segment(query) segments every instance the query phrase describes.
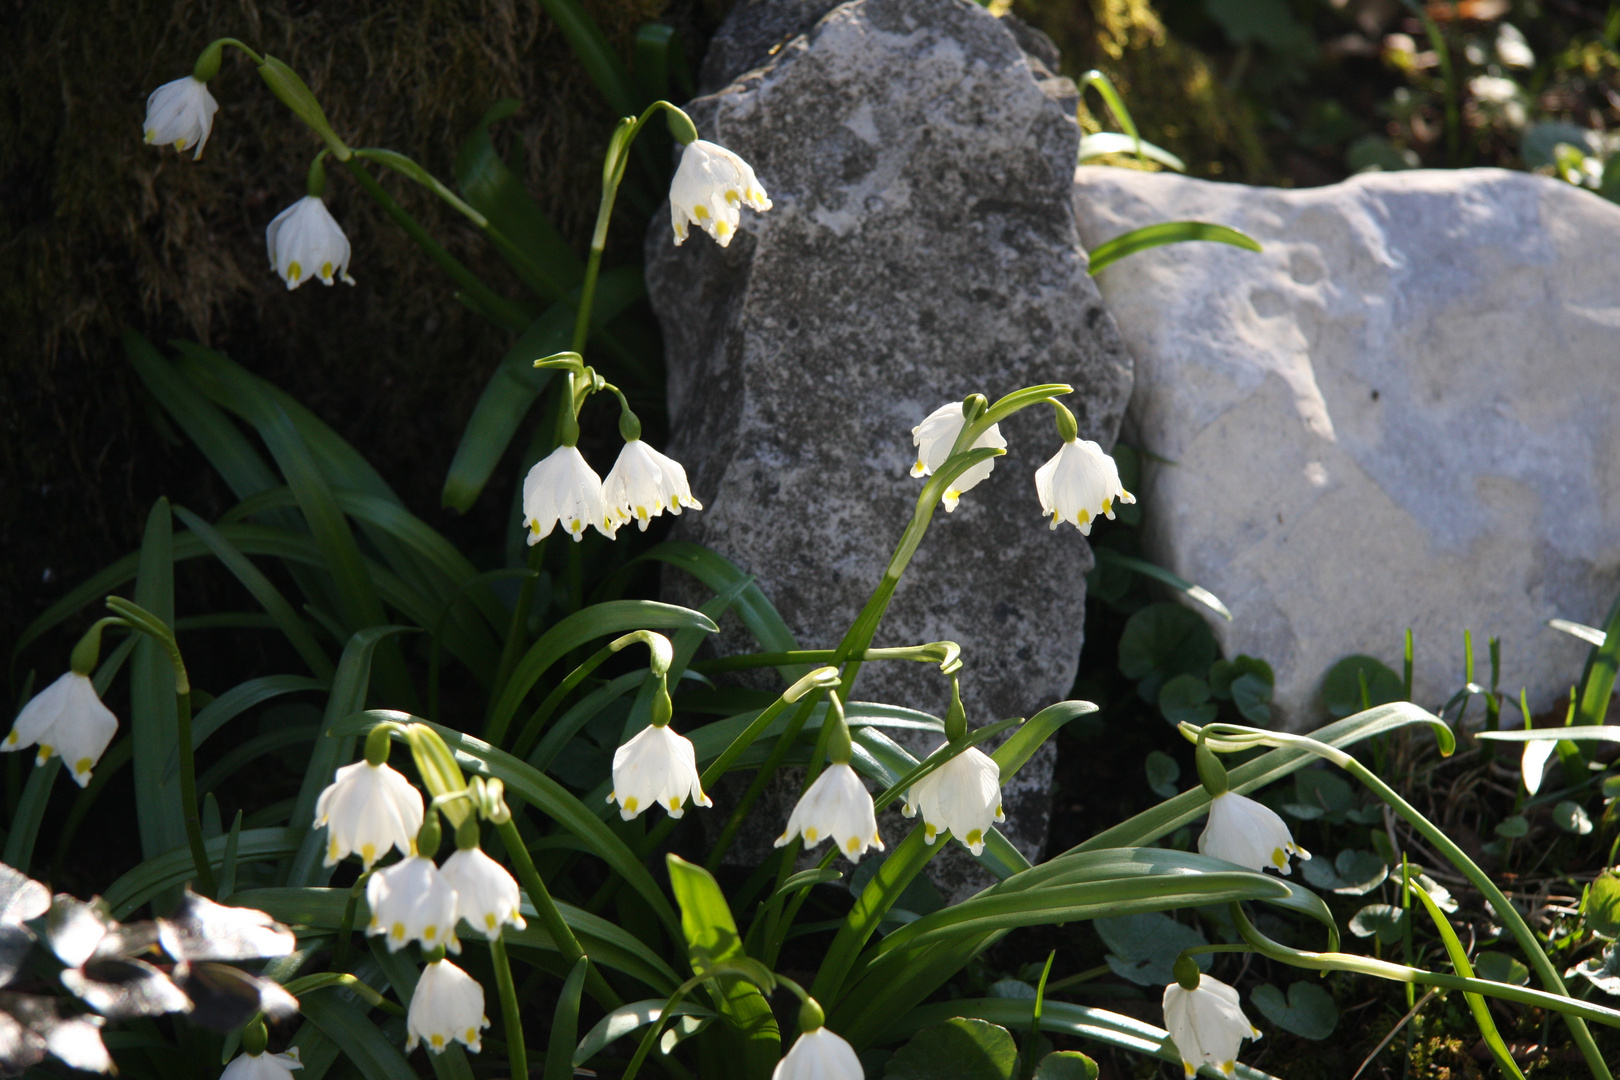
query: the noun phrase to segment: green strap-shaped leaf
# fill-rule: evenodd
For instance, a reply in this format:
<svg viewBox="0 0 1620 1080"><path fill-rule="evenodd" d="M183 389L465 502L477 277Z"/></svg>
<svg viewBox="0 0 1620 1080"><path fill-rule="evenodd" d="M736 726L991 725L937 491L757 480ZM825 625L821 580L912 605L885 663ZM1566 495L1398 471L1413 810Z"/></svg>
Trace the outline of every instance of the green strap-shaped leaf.
<svg viewBox="0 0 1620 1080"><path fill-rule="evenodd" d="M765 652L791 652L799 649L799 644L781 616L751 577L727 558L703 546L683 541L666 541L649 550L638 558L657 560L686 571L717 594L725 593L742 583L744 587L731 606ZM786 683L790 684L810 671L810 665L796 664L777 668Z"/></svg>
<svg viewBox="0 0 1620 1080"><path fill-rule="evenodd" d="M409 628L394 626L377 626L356 632L346 645L333 680L322 722L324 736L315 741L290 820L292 827L309 830L287 878L287 884L297 886L314 884L320 869L323 835L313 825L318 796L332 781L337 768L351 763L354 756L354 734L340 730L342 721L365 708L374 656L380 642Z"/></svg>
<svg viewBox="0 0 1620 1080"><path fill-rule="evenodd" d="M300 999L300 1013L338 1046L367 1080L418 1080L418 1075L404 1056L378 1025L357 1007L342 999L336 991L328 989L307 994Z"/></svg>
<svg viewBox="0 0 1620 1080"><path fill-rule="evenodd" d="M465 513L481 493L532 406L551 381L554 372L534 369L533 361L569 348L576 313L572 298L557 301L528 326L497 365L470 416L448 472L441 498L442 505ZM646 292L640 266L615 268L600 275L592 314L593 328L617 316Z"/></svg>
<svg viewBox="0 0 1620 1080"><path fill-rule="evenodd" d="M1089 271L1094 276L1112 263L1128 255L1157 246L1188 241L1210 241L1223 243L1257 252L1261 250L1259 242L1237 230L1217 224L1192 221L1176 221L1141 227L1102 243L1090 252Z"/></svg>
<svg viewBox="0 0 1620 1080"><path fill-rule="evenodd" d="M328 690L331 683L301 676L277 675L247 680L231 688L216 698L193 717L193 741L195 750L231 720L242 713L278 696L290 693ZM164 772L164 782L168 784L178 773L178 752L170 756Z"/></svg>
<svg viewBox="0 0 1620 1080"><path fill-rule="evenodd" d="M622 62L604 35L577 0L541 0L543 6L567 39L571 48L591 79L613 110L621 116L635 116L641 111L642 102L636 86Z"/></svg>
<svg viewBox="0 0 1620 1080"><path fill-rule="evenodd" d="M728 904L717 882L705 869L671 854L667 858L672 888L681 910L681 923L694 973L703 974L722 962L744 957L743 945ZM736 975L720 976L720 988L710 994L721 1015L729 1022L716 1030L731 1034L736 1042L734 1063L738 1075L748 1080L760 1080L770 1076L781 1055L779 1030L766 1000L754 984Z"/></svg>
<svg viewBox="0 0 1620 1080"><path fill-rule="evenodd" d="M408 954L389 951L378 937L368 937L368 943L373 957L400 1001L408 1003L414 995L420 974ZM437 1080L473 1080L472 1067L461 1044L452 1042L440 1053L427 1052L426 1056Z"/></svg>
<svg viewBox="0 0 1620 1080"><path fill-rule="evenodd" d="M1503 1075L1524 1080L1524 1075L1514 1060L1493 1020L1490 1010L1482 995L1465 992L1464 997L1486 1044ZM1434 923L1457 975L1472 979L1475 975L1464 948L1450 922L1426 890L1414 884L1408 890L1419 899Z"/></svg>
<svg viewBox="0 0 1620 1080"><path fill-rule="evenodd" d="M1131 1017L1105 1010L1061 1002L1046 1001L1039 1024L1044 1032L1066 1034L1149 1055L1179 1066L1180 1056L1164 1030ZM956 1016L975 1018L1010 1027L1021 1027L1029 1024L1033 1014L1034 1001L1002 998L985 998L948 1001L918 1007L903 1016L889 1028L888 1038L902 1039L921 1029ZM1234 1074L1240 1080L1278 1080L1270 1074L1238 1063ZM1206 1067L1201 1074L1213 1078L1221 1075L1213 1067Z"/></svg>
<svg viewBox="0 0 1620 1080"><path fill-rule="evenodd" d="M173 512L258 601L316 677L323 680L331 680L334 667L307 624L271 581L237 548L209 523L184 507L174 506Z"/></svg>
<svg viewBox="0 0 1620 1080"><path fill-rule="evenodd" d="M219 409L202 394L192 382L180 376L149 340L137 333L128 330L123 336L123 343L132 365L148 390L193 441L240 499L277 485L275 476L249 442Z"/></svg>
<svg viewBox="0 0 1620 1080"><path fill-rule="evenodd" d="M196 875L189 850L182 847L152 859L148 859L115 881L102 894L115 919L123 919L162 890L179 885ZM236 852L238 864L285 858L296 852L305 830L288 828L244 829L239 835ZM219 836L205 842L205 847L211 866L222 867L229 836Z"/></svg>
<svg viewBox="0 0 1620 1080"><path fill-rule="evenodd" d="M143 854L150 859L186 843L178 781L166 785L162 777L167 760L177 751L177 703L172 659L157 642L142 634L131 659L130 731L133 739L136 810ZM149 513L141 547L134 596L135 602L172 629L174 618L173 581L174 560L171 513L167 498L159 498Z"/></svg>
<svg viewBox="0 0 1620 1080"><path fill-rule="evenodd" d="M1189 790L1089 838L1069 851L1077 852L1145 845L1205 815L1210 796L1199 784ZM1431 725L1438 719L1419 707L1406 702L1392 702L1351 716L1310 733L1313 739L1341 749L1383 733L1414 724ZM1228 772L1231 790L1246 794L1274 782L1319 759L1305 749L1282 748L1273 750Z"/></svg>
<svg viewBox="0 0 1620 1080"><path fill-rule="evenodd" d="M585 266L494 148L488 127L518 111L520 103L514 99L504 99L494 104L463 142L455 164L456 183L467 202L481 212L497 230L527 257L515 261L507 251L502 252L534 291L547 301L557 301L582 280Z"/></svg>
<svg viewBox="0 0 1620 1080"><path fill-rule="evenodd" d="M630 1003L613 1010L603 1017L579 1043L572 1055L572 1064L578 1069L608 1045L620 1038L663 1018L666 998L654 998ZM713 1011L697 1003L687 1001L677 1004L669 1013L673 1016L688 1015L701 1017L714 1016Z"/></svg>
<svg viewBox="0 0 1620 1080"><path fill-rule="evenodd" d="M622 972L667 995L680 981L671 966L634 936L609 921L561 902L556 905L563 919L595 962ZM349 889L288 887L246 890L236 895L238 905L263 910L279 921L320 930L336 930L341 926L349 894ZM537 921L531 907L524 903L529 925L521 931L507 927L502 931L512 949L560 952ZM357 916L356 926L365 922ZM359 907L364 912L363 898Z"/></svg>
<svg viewBox="0 0 1620 1080"><path fill-rule="evenodd" d="M554 1011L545 1064L544 1080L572 1080L575 1074L572 1059L577 1032L581 997L590 960L583 955L575 964L564 984Z"/></svg>
<svg viewBox="0 0 1620 1080"><path fill-rule="evenodd" d="M1134 139L1128 134L1112 132L1100 132L1082 136L1079 143L1078 164L1084 164L1089 160L1112 154L1126 154L1139 153L1141 157L1154 161L1178 172L1186 172L1185 164L1177 155L1145 140Z"/></svg>
<svg viewBox="0 0 1620 1080"><path fill-rule="evenodd" d="M1617 672L1620 667L1620 598L1616 599L1604 627L1604 644L1594 646L1589 655L1583 677L1576 720L1579 725L1598 726L1603 724L1612 694Z"/></svg>
<svg viewBox="0 0 1620 1080"><path fill-rule="evenodd" d="M673 935L681 926L668 902L647 869L626 844L572 794L555 781L519 759L483 741L450 728L428 722L409 714L386 710L372 710L349 717L334 727L334 733L351 737L381 721L428 724L444 740L465 772L500 778L511 796L530 804L584 841L588 848L640 894Z"/></svg>
<svg viewBox="0 0 1620 1080"><path fill-rule="evenodd" d="M679 606L641 600L617 600L591 605L560 620L536 641L518 662L497 700L493 703L484 733L491 744L499 745L504 739L515 713L530 690L551 665L585 643L607 635L615 635L637 629L661 630L695 628L718 632L714 622L699 612Z"/></svg>
<svg viewBox="0 0 1620 1080"><path fill-rule="evenodd" d="M1227 621L1233 620L1230 611L1220 599L1207 589L1189 582L1168 570L1146 560L1130 557L1105 546L1097 546L1092 549L1098 562L1109 562L1155 579L1179 591L1214 611Z"/></svg>

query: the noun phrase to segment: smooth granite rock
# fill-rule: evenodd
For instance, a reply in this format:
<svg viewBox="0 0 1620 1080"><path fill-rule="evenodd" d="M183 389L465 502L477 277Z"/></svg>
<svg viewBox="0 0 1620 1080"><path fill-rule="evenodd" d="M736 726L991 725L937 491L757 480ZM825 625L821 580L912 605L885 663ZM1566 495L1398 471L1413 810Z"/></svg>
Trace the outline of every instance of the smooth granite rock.
<svg viewBox="0 0 1620 1080"><path fill-rule="evenodd" d="M1011 29L968 0L851 0L784 42L781 8L804 13L803 0L775 0L736 9L767 28L728 25L720 34L727 58L705 65L740 75L722 90L689 106L701 133L751 161L775 205L767 214L744 212L740 233L726 250L701 235L673 248L666 215L653 223L648 244L647 284L667 340L673 454L685 463L704 512L682 516L677 535L716 548L754 574L805 647L833 647L875 586L916 502L910 429L937 406L979 390L993 398L1028 384L1065 381L1078 389L1069 400L1085 436L1111 444L1130 388L1130 363L1077 245L1071 198L1078 129L1060 99L1074 88L1022 53ZM1049 408L1002 425L1012 446L989 480L967 494L954 514L940 513L907 572L876 642L880 647L952 638L964 647L963 695L974 725L1032 712L1069 695L1080 650L1088 550L1075 530L1048 532L1035 495L1032 472L1059 447ZM943 715L949 688L935 668L875 663L864 668L854 698L893 702ZM1032 857L1044 843L1053 752L1048 746L1005 790L1009 837ZM762 838L786 817L767 807L758 814ZM748 649L747 636L728 630L723 648ZM763 52L751 61L738 52L744 39ZM901 739L913 749L932 750L934 739Z"/></svg>
<svg viewBox="0 0 1620 1080"><path fill-rule="evenodd" d="M1136 254L1100 273L1098 281L1138 366L1124 439L1175 463L1149 467L1140 492L1150 551L1162 564L1212 590L1230 606L1234 621L1211 623L1225 651L1266 657L1277 669L1276 705L1294 729L1321 722L1320 681L1329 664L1349 653L1370 652L1399 670L1403 631L1415 630L1417 701L1435 708L1464 682L1463 630L1472 630L1479 682L1487 675L1485 639L1501 637L1503 689L1528 688L1533 709L1547 708L1579 675L1587 646L1544 625L1552 617L1599 623L1620 583L1620 207L1550 178L1500 170L1420 171L1365 175L1335 186L1294 192L1084 166L1076 173L1075 198L1082 239L1090 246L1141 224L1197 218L1242 228L1266 245L1260 255L1216 244L1187 244Z"/></svg>

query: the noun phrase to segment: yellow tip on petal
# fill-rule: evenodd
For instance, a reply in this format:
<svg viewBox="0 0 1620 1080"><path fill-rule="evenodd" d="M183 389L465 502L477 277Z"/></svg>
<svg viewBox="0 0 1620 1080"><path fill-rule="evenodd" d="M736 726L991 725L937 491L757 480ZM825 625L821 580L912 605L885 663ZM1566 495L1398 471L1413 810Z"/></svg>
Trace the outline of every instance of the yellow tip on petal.
<svg viewBox="0 0 1620 1080"><path fill-rule="evenodd" d="M320 276L328 282L332 281L334 269L332 263L329 261L323 264Z"/></svg>
<svg viewBox="0 0 1620 1080"><path fill-rule="evenodd" d="M639 805L639 801L636 797L632 796L623 800L622 805L624 809L633 813L636 811Z"/></svg>
<svg viewBox="0 0 1620 1080"><path fill-rule="evenodd" d="M289 264L287 275L287 279L291 284L299 281L302 275L302 269L300 265L296 260Z"/></svg>
<svg viewBox="0 0 1620 1080"><path fill-rule="evenodd" d="M848 851L853 852L857 851L861 847L859 837L852 837L847 841L846 846Z"/></svg>
<svg viewBox="0 0 1620 1080"><path fill-rule="evenodd" d="M1286 854L1283 848L1279 847L1274 849L1270 860L1279 868L1286 867L1288 863Z"/></svg>
<svg viewBox="0 0 1620 1080"><path fill-rule="evenodd" d="M94 766L94 762L90 757L85 757L78 760L73 766L73 771L78 775L88 774Z"/></svg>
<svg viewBox="0 0 1620 1080"><path fill-rule="evenodd" d="M404 940L406 935L406 930L403 923L396 921L390 930L390 936L400 940Z"/></svg>
<svg viewBox="0 0 1620 1080"><path fill-rule="evenodd" d="M376 859L377 855L375 844L367 843L362 845L360 853L364 862L368 865Z"/></svg>
<svg viewBox="0 0 1620 1080"><path fill-rule="evenodd" d="M673 811L678 811L681 807L681 799L673 797L668 800L670 809Z"/></svg>
<svg viewBox="0 0 1620 1080"><path fill-rule="evenodd" d="M721 220L717 220L714 226L714 233L719 238L723 238L731 232L731 227L728 222Z"/></svg>
<svg viewBox="0 0 1620 1080"><path fill-rule="evenodd" d="M818 830L814 826L804 829L804 836L807 841L813 844L818 840L819 834Z"/></svg>
<svg viewBox="0 0 1620 1080"><path fill-rule="evenodd" d="M691 215L694 220L701 222L707 219L710 215L706 206L699 204L694 207Z"/></svg>

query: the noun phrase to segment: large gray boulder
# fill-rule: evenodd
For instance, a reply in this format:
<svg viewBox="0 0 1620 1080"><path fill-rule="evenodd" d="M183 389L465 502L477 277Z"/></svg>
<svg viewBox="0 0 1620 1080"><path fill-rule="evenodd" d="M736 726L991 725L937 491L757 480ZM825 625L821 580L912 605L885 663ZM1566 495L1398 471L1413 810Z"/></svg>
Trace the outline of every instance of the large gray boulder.
<svg viewBox="0 0 1620 1080"><path fill-rule="evenodd" d="M1399 670L1402 635L1415 630L1416 700L1434 708L1464 681L1463 630L1472 630L1479 681L1487 676L1486 638L1501 637L1503 689L1528 688L1533 709L1546 708L1578 677L1586 646L1544 625L1551 617L1600 622L1620 583L1620 207L1552 179L1495 169L1368 174L1335 186L1292 192L1082 166L1074 187L1081 234L1088 247L1141 224L1197 218L1241 228L1264 243L1261 255L1214 244L1180 245L1137 254L1100 273L1098 281L1138 365L1124 439L1173 463L1149 467L1141 491L1148 546L1159 562L1220 595L1235 617L1212 625L1226 653L1261 655L1277 667L1276 704L1295 729L1322 719L1318 696L1324 670L1347 653L1372 652Z"/></svg>
<svg viewBox="0 0 1620 1080"><path fill-rule="evenodd" d="M721 551L755 575L805 647L833 647L875 586L916 502L910 429L940 404L980 390L993 397L1028 384L1068 381L1083 435L1111 445L1129 391L1130 364L1077 245L1070 193L1079 132L1062 98L1074 89L1024 54L1009 27L966 0L855 0L827 10L798 0L757 0L741 8L721 36L729 85L689 106L701 133L751 161L775 205L767 214L744 213L740 233L726 250L699 234L675 249L666 216L654 222L648 241L647 284L666 336L673 448L707 509L681 518L678 535ZM964 647L963 695L974 725L1032 712L1069 695L1080 649L1088 550L1076 531L1047 532L1035 494L1032 471L1059 447L1049 409L1003 424L1011 450L951 516L941 512L910 567L875 643L881 647L952 638ZM873 664L864 668L854 695L944 714L948 685L932 666ZM1009 837L1030 856L1044 844L1052 754L1049 747L1005 791ZM727 633L723 648L749 648L745 635ZM793 19L825 14L793 37ZM773 808L760 834L781 828ZM926 752L937 740L908 743Z"/></svg>

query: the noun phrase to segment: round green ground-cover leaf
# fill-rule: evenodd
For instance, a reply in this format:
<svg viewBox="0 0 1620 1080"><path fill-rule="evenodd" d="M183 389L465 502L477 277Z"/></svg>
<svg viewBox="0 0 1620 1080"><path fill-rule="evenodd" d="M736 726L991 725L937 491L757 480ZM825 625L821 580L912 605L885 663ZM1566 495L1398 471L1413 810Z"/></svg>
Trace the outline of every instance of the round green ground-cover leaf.
<svg viewBox="0 0 1620 1080"><path fill-rule="evenodd" d="M1251 999L1261 1013L1279 1027L1305 1038L1319 1041L1329 1037L1338 1023L1339 1010L1331 995L1314 983L1301 980L1290 985L1286 998L1281 990L1269 983L1261 985L1252 992Z"/></svg>
<svg viewBox="0 0 1620 1080"><path fill-rule="evenodd" d="M1180 766L1173 757L1161 751L1154 750L1147 755L1144 766L1149 786L1153 792L1163 798L1174 797L1178 792L1176 784L1181 774Z"/></svg>
<svg viewBox="0 0 1620 1080"><path fill-rule="evenodd" d="M1324 676L1322 693L1329 713L1335 717L1347 717L1364 709L1403 700L1404 688L1401 677L1376 658L1359 654L1346 657L1333 665ZM1362 683L1365 678L1367 702L1363 702Z"/></svg>
<svg viewBox="0 0 1620 1080"><path fill-rule="evenodd" d="M1388 904L1378 903L1364 906L1350 919L1349 928L1356 937L1366 938L1376 935L1379 941L1388 945L1401 937L1403 924L1408 915L1407 910Z"/></svg>
<svg viewBox="0 0 1620 1080"><path fill-rule="evenodd" d="M1346 849L1340 852L1331 864L1325 859L1317 858L1304 862L1301 867L1304 876L1309 883L1317 888L1330 890L1341 895L1362 896L1379 886L1389 875L1389 868L1382 858L1371 852Z"/></svg>
<svg viewBox="0 0 1620 1080"><path fill-rule="evenodd" d="M1594 880L1589 888L1585 902L1585 917L1588 928L1606 937L1620 936L1620 877L1609 871L1605 871Z"/></svg>
<svg viewBox="0 0 1620 1080"><path fill-rule="evenodd" d="M1148 912L1094 920L1094 926L1111 952L1104 958L1109 967L1123 978L1143 986L1164 985L1174 980L1173 964L1184 949L1209 943L1201 932L1159 912ZM1207 954L1201 954L1196 958L1201 969L1208 970L1213 958Z"/></svg>
<svg viewBox="0 0 1620 1080"><path fill-rule="evenodd" d="M1203 725L1215 719L1218 714L1218 707L1210 701L1211 693L1209 686L1201 679L1192 674L1181 674L1171 678L1162 685L1158 694L1158 704L1161 713L1168 722L1174 725L1185 723Z"/></svg>
<svg viewBox="0 0 1620 1080"><path fill-rule="evenodd" d="M1076 1051L1063 1051L1049 1054L1041 1061L1034 1074L1033 1080L1096 1080L1099 1074L1099 1068L1095 1061L1083 1054Z"/></svg>
<svg viewBox="0 0 1620 1080"><path fill-rule="evenodd" d="M1527 985L1531 975L1526 965L1504 953L1490 951L1481 953L1475 958L1474 965L1476 977L1512 985Z"/></svg>
<svg viewBox="0 0 1620 1080"><path fill-rule="evenodd" d="M1216 644L1206 624L1197 614L1179 604L1166 602L1148 605L1130 617L1122 634L1118 651L1119 671L1128 677L1139 681L1139 692L1145 701L1156 704L1160 687L1175 675L1187 674L1201 677L1208 672L1217 652Z"/></svg>
<svg viewBox="0 0 1620 1080"><path fill-rule="evenodd" d="M1011 1034L1004 1027L981 1020L956 1017L945 1022L922 1029L888 1061L884 1080L1011 1080L1017 1060L1017 1050Z"/></svg>

